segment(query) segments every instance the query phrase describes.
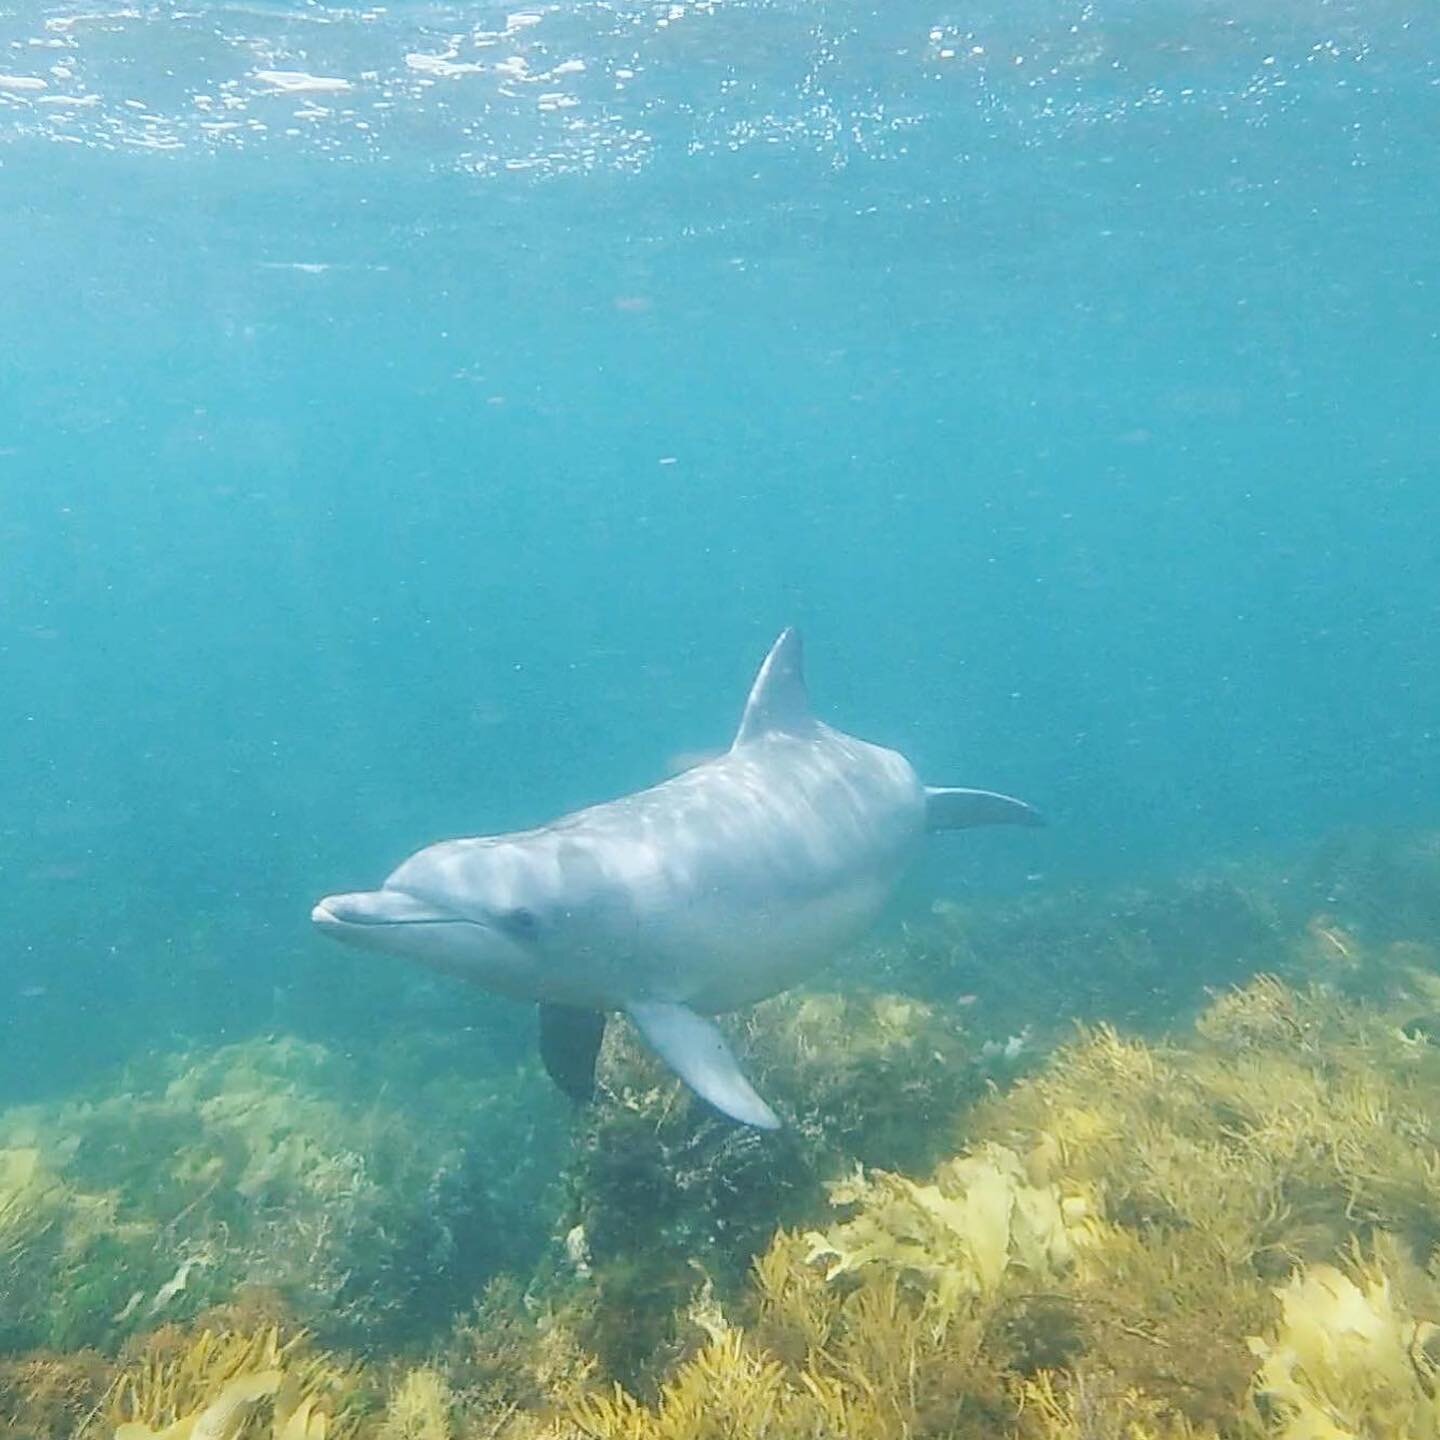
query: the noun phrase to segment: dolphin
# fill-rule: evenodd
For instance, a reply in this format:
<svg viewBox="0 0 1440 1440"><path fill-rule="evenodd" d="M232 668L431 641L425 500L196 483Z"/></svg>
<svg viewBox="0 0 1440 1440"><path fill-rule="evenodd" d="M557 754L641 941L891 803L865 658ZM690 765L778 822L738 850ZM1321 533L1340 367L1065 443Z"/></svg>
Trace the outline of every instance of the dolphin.
<svg viewBox="0 0 1440 1440"><path fill-rule="evenodd" d="M704 1100L742 1124L774 1130L781 1122L747 1079L711 1016L749 1005L789 988L876 921L928 832L995 824L1042 824L1029 804L982 790L926 787L902 755L843 733L814 718L803 677L801 638L788 628L773 645L753 684L731 748L648 789L571 814L534 830L434 843L406 859L377 890L329 896L315 905L311 920L326 934L357 947L402 957L540 1007L540 1054L552 1078L575 1099L589 1098L607 1015L625 1012L654 1051Z"/></svg>

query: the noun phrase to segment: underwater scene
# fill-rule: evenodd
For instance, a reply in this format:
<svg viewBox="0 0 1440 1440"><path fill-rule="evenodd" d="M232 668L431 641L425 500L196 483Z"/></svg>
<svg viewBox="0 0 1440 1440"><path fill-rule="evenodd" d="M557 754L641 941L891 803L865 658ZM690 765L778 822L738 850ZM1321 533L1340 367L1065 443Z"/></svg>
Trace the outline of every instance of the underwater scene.
<svg viewBox="0 0 1440 1440"><path fill-rule="evenodd" d="M400 0L0 0L0 1440L1440 1440L1440 9L1412 0Z"/></svg>

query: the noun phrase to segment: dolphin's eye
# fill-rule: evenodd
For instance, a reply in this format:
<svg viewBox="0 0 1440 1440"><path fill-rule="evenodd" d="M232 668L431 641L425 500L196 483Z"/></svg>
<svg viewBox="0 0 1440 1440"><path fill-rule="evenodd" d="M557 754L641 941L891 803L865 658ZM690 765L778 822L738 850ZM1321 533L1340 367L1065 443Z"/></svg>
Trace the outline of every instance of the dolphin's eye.
<svg viewBox="0 0 1440 1440"><path fill-rule="evenodd" d="M538 930L538 920L534 912L523 907L518 907L513 909L495 913L494 922L499 929L517 939L525 939L532 938Z"/></svg>

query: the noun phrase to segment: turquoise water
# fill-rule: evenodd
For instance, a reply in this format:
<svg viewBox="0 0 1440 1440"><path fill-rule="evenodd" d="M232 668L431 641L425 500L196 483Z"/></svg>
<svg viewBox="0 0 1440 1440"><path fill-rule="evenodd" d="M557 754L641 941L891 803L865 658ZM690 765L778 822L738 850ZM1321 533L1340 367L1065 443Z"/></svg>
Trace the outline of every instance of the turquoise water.
<svg viewBox="0 0 1440 1440"><path fill-rule="evenodd" d="M757 660L784 623L802 626L820 713L909 754L928 781L1007 788L1048 812L1048 832L946 840L924 879L939 894L1081 885L1312 843L1338 826L1426 825L1436 816L1440 255L1440 16L1405 3L901 4L542 5L0 6L0 1088L22 1097L180 1038L284 1028L356 1039L403 1024L474 1025L488 1054L529 1053L513 1011L327 948L307 927L316 896L369 883L429 839L518 827L661 778L672 755L725 743Z"/></svg>

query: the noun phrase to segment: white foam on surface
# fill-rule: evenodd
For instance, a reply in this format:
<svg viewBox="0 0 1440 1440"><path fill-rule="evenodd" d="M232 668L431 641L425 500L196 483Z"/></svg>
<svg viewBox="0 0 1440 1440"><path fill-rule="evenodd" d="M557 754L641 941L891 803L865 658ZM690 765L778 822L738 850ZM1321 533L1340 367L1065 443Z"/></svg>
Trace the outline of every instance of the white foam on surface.
<svg viewBox="0 0 1440 1440"><path fill-rule="evenodd" d="M273 70L260 70L255 72L255 79L278 90L290 93L334 93L347 91L353 88L352 82L344 78L316 75L301 71Z"/></svg>
<svg viewBox="0 0 1440 1440"><path fill-rule="evenodd" d="M39 0L0 10L0 147L19 141L208 152L258 149L339 160L383 161L478 176L518 171L543 177L644 170L667 156L682 164L781 151L833 171L855 164L903 163L930 142L935 164L963 164L997 140L1031 147L1203 108L1222 123L1262 129L1310 88L1342 84L1357 93L1430 43L1438 27L1364 0L1333 0L1308 19L1277 19L1273 0L1237 0L1216 10L1159 0L1164 11L1139 24L1125 0L984 0L956 15L934 0L903 0L842 15L807 0L559 0L510 10L453 0L372 9L304 0ZM329 99L291 111L290 97Z"/></svg>

